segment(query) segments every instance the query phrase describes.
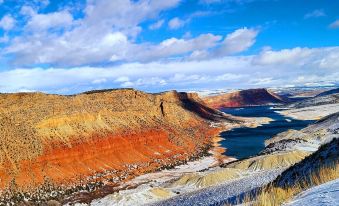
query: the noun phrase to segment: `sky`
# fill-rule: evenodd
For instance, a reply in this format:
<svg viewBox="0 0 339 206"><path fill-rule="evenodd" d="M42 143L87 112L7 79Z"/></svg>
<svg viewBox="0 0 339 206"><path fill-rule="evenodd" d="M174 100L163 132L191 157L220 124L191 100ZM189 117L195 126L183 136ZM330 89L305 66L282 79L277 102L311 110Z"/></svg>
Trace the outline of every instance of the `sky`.
<svg viewBox="0 0 339 206"><path fill-rule="evenodd" d="M70 94L97 89L120 88L134 88L149 92L156 92L175 89L180 91L274 87L315 86L339 86L339 0L157 0L7 0L0 0L0 92L27 92L36 91L61 94Z"/></svg>

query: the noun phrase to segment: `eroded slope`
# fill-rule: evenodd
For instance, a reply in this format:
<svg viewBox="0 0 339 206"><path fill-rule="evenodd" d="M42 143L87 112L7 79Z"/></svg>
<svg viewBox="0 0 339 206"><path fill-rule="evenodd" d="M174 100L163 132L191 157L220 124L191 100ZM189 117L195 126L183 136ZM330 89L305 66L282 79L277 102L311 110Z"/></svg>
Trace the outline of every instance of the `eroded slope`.
<svg viewBox="0 0 339 206"><path fill-rule="evenodd" d="M194 94L178 93L174 91L158 94L149 94L134 90L126 89L122 90L95 91L72 96L49 95L40 93L0 94L0 187L3 192L34 192L38 187L45 191L58 188L66 192L65 188L72 188L69 192L74 191L74 187L91 189L107 184L114 184L122 180L138 174L183 162L204 152L210 143L210 137L216 134L219 129L209 127L209 120L228 120L232 122L236 120L206 106ZM41 198L41 192L37 192L37 198Z"/></svg>
<svg viewBox="0 0 339 206"><path fill-rule="evenodd" d="M236 107L253 106L264 105L284 103L285 101L283 98L272 92L266 89L247 89L249 90L245 90L228 93L219 95L212 96L208 96L203 99L206 103L208 105L213 108Z"/></svg>

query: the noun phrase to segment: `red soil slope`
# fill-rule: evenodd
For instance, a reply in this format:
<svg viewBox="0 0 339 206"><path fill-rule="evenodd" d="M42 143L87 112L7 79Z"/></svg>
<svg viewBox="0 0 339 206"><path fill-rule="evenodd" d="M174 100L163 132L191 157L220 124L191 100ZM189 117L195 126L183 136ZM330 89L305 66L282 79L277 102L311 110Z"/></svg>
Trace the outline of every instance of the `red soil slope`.
<svg viewBox="0 0 339 206"><path fill-rule="evenodd" d="M105 92L98 91L72 96L49 95L40 93L0 94L0 186L3 202L8 198L24 199L16 192L29 192L28 198L35 200L48 200L53 192L60 195L94 187L118 183L133 176L158 169L164 166L171 166L205 152L211 142L211 138L218 133L218 129L209 127L208 120L226 120L226 116L219 112L204 105L196 94L169 92L154 95L132 90L114 90Z"/></svg>
<svg viewBox="0 0 339 206"><path fill-rule="evenodd" d="M273 104L281 103L285 102L283 98L282 98L270 91L266 89L250 89L246 90L238 91L220 95L206 97L203 99L206 104L211 107L216 109L228 107L236 107L253 106Z"/></svg>

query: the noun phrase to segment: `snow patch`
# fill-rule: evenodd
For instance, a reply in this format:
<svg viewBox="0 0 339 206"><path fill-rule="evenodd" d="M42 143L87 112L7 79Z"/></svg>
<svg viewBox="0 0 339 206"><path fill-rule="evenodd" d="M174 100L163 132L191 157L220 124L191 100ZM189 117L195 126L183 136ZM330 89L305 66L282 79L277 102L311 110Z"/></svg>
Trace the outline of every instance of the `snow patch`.
<svg viewBox="0 0 339 206"><path fill-rule="evenodd" d="M309 189L303 192L297 196L290 202L286 204L283 205L286 206L306 206L304 205L311 206L339 206L339 179L337 179L326 183Z"/></svg>

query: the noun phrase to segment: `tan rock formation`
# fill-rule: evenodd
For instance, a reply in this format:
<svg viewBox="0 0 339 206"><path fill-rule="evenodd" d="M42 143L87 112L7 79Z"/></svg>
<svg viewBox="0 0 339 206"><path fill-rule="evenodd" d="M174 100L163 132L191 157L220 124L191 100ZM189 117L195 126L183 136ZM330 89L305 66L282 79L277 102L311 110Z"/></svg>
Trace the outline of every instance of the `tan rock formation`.
<svg viewBox="0 0 339 206"><path fill-rule="evenodd" d="M301 151L288 151L290 152L272 153L274 154L262 155L258 156L238 161L227 165L228 166L226 167L246 170L247 169L254 171L265 170L288 167L300 161L306 157L307 156L311 154L311 152Z"/></svg>
<svg viewBox="0 0 339 206"><path fill-rule="evenodd" d="M210 128L207 120L227 119L227 117L221 113L204 105L200 99L194 94L179 93L175 91L157 94L150 94L130 89L121 90L95 91L71 96L51 95L39 93L0 94L0 190L5 191L32 191L44 185L49 185L65 187L84 185L88 183L99 182L103 184L115 183L132 176L175 164L179 161L184 161L203 152L211 142L211 137L218 133L218 128Z"/></svg>

